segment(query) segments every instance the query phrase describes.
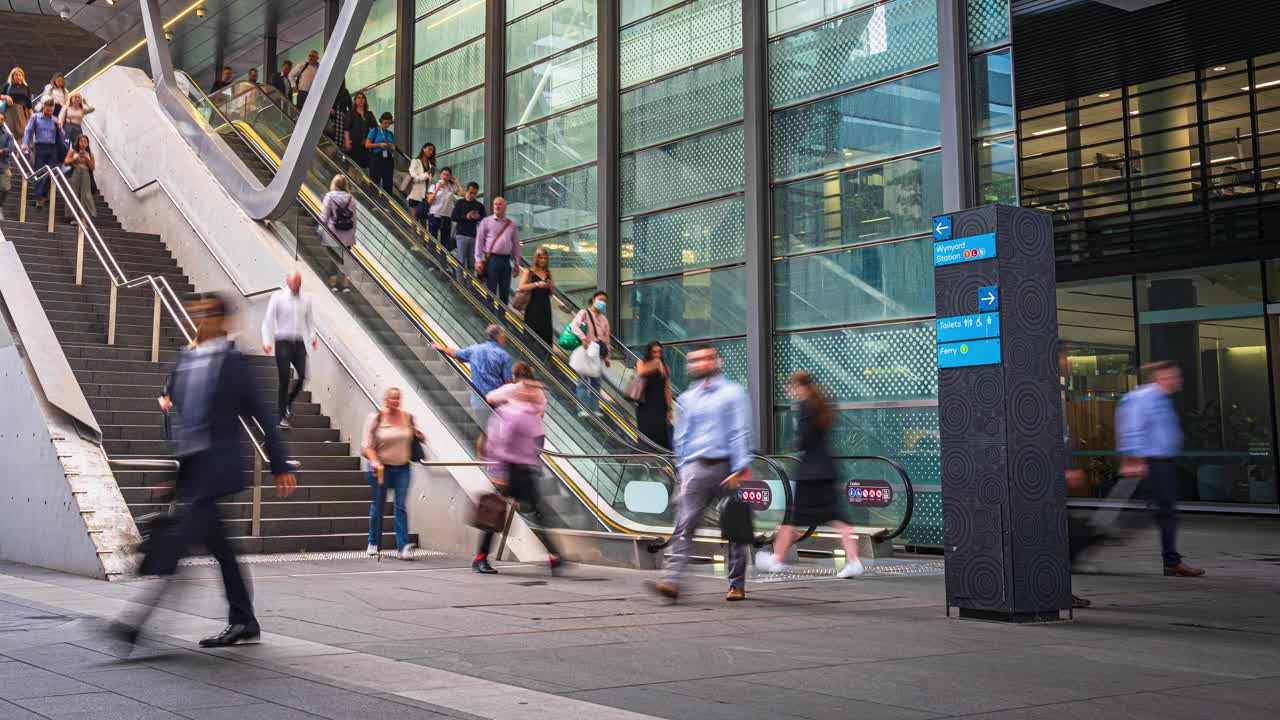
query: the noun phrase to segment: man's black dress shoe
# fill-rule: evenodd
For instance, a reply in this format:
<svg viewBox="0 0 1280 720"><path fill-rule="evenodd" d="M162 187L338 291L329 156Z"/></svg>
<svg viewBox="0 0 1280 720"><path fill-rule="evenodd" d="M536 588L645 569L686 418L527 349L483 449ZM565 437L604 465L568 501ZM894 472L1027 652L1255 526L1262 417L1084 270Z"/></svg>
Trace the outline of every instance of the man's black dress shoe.
<svg viewBox="0 0 1280 720"><path fill-rule="evenodd" d="M257 640L260 636L260 629L256 625L251 627L241 624L231 624L226 627L222 633L201 640L199 645L206 648L215 647L227 647L242 642Z"/></svg>

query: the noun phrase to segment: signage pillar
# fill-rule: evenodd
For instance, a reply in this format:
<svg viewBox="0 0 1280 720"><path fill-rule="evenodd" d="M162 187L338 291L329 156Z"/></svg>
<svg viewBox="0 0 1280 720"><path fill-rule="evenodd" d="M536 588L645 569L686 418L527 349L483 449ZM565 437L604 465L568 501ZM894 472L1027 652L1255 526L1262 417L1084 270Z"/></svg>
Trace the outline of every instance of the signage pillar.
<svg viewBox="0 0 1280 720"><path fill-rule="evenodd" d="M1052 222L1049 213L1005 205L992 205L933 218L939 400L947 606L958 608L961 617L1014 622L1057 621L1070 606L1071 595L1066 526L1063 425L1057 358L1058 345Z"/></svg>

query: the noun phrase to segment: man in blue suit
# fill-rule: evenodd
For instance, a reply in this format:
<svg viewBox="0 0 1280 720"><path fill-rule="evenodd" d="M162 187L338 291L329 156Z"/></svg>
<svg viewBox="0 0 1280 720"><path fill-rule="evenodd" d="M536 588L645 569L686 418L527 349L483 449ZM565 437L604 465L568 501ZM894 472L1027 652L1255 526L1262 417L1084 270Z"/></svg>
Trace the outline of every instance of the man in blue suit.
<svg viewBox="0 0 1280 720"><path fill-rule="evenodd" d="M160 403L162 410L178 415L174 437L180 467L175 492L184 509L172 531L162 542L153 542L142 572L171 575L188 546L203 544L219 564L229 608L228 626L219 634L200 641L201 647L221 647L259 638L260 632L249 590L217 508L218 500L244 490L246 470L241 453L244 432L239 418L256 418L265 433L265 446L279 497L287 497L297 485L274 427L261 404L256 382L246 359L227 339L228 304L217 294L206 294L188 304L188 311L197 328L197 345L181 353ZM133 642L151 608L140 617L118 628L118 633Z"/></svg>

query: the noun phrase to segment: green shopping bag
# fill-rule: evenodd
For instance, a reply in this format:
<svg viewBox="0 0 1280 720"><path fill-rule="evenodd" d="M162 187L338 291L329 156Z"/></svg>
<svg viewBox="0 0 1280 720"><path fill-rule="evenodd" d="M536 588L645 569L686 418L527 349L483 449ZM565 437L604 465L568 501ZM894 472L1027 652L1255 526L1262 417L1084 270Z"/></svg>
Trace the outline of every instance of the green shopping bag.
<svg viewBox="0 0 1280 720"><path fill-rule="evenodd" d="M572 330L572 320L563 327L563 329L558 339L557 344L564 349L571 352L581 346L582 342L581 338ZM585 333L585 322L581 328Z"/></svg>

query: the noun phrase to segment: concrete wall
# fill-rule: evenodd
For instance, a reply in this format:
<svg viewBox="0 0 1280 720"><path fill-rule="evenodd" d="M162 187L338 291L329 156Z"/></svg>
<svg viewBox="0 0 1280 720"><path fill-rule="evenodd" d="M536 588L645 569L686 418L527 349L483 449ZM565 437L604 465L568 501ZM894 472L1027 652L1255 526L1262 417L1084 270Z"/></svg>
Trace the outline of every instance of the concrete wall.
<svg viewBox="0 0 1280 720"><path fill-rule="evenodd" d="M435 459L467 460L471 454L457 442L392 361L337 299L324 290L325 282L303 262L296 260L268 228L253 221L243 212L173 126L156 101L151 81L141 71L115 66L85 89L98 110L87 119L100 158L96 175L101 190L126 229L160 234L195 286L202 291L222 291L233 297L282 284L284 276L294 269L302 273L304 291L311 291L320 331L333 349L331 353L324 344L310 355L308 388L348 441L358 448L363 424L373 407L352 376L378 399L388 385L402 387L404 406L416 415ZM478 538L474 531L462 525L471 499L492 489L488 480L476 467L428 473L425 468L416 468L410 515L411 531L419 534L424 546L446 550L470 550ZM267 297L237 301L241 312L238 344L245 353L262 353L259 328ZM543 547L518 517L508 544L520 559L542 557ZM159 177L165 189L154 185L135 193L131 190Z"/></svg>

